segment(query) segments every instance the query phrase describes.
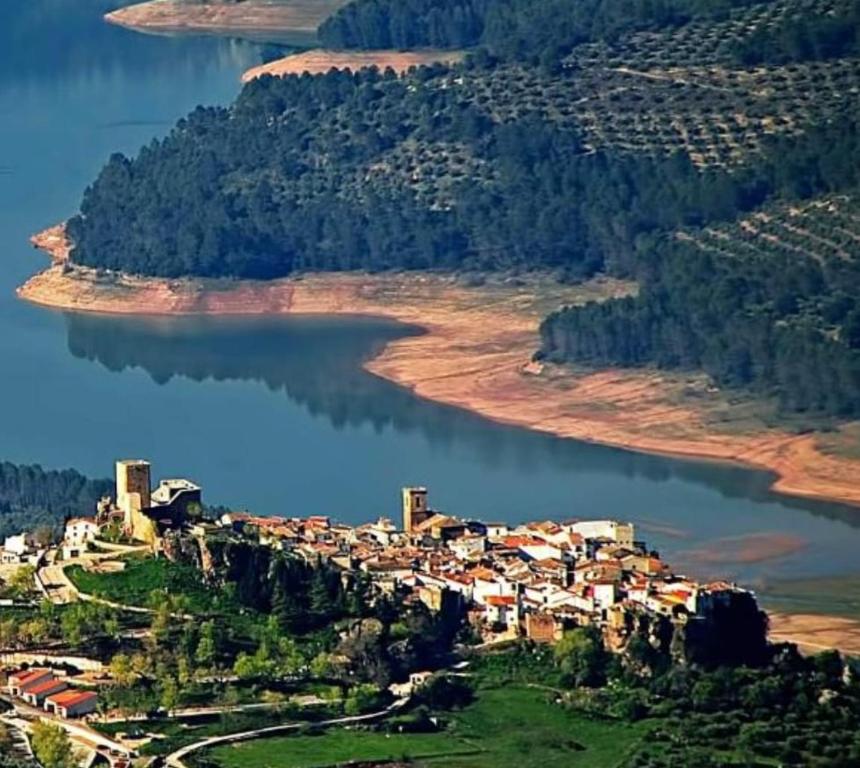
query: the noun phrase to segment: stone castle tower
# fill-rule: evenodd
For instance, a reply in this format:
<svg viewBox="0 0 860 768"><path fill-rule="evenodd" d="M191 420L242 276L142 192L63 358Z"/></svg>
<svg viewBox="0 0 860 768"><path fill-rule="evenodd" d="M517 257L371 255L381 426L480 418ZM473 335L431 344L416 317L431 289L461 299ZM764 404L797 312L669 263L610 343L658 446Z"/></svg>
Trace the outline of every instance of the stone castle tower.
<svg viewBox="0 0 860 768"><path fill-rule="evenodd" d="M403 530L407 533L411 533L424 521L429 518L431 514L428 507L428 493L426 488L420 487L407 487L402 489L402 500Z"/></svg>
<svg viewBox="0 0 860 768"><path fill-rule="evenodd" d="M130 532L134 531L137 515L151 507L151 474L149 462L138 460L124 460L116 462L116 505L123 513L126 530Z"/></svg>

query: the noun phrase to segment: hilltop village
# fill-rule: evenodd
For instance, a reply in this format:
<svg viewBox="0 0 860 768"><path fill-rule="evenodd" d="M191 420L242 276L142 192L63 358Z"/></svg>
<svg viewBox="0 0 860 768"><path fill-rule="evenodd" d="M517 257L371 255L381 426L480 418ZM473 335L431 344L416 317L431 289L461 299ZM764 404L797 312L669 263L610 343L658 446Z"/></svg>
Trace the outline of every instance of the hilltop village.
<svg viewBox="0 0 860 768"><path fill-rule="evenodd" d="M39 750L46 734L68 741L79 765L142 766L150 756L164 756L167 765L183 768L186 749L208 749L210 735L250 732L257 739L274 729L375 722L371 727L444 731L445 712L481 698L473 676L498 682L512 674L527 684L516 696L530 696L531 683L564 693L553 705L635 719L660 710L664 682L677 672L690 696L704 674L766 675L779 658L783 674L805 680L805 664L793 649L767 644L767 621L751 592L726 582L701 583L675 572L637 536L633 523L610 520L537 521L515 524L458 518L433 509L426 487L402 488L399 522L385 518L353 527L324 516L268 517L204 505L202 487L183 478L152 483L150 463L140 460L117 461L114 493L99 500L91 516L68 519L56 541L37 531L7 538L0 559L0 708L0 728L12 727ZM685 695L677 699L679 711L691 705Z"/></svg>
<svg viewBox="0 0 860 768"><path fill-rule="evenodd" d="M559 639L567 627L592 625L602 628L611 648L623 649L633 620L661 620L684 628L688 636L715 623L718 611L740 600L755 604L751 593L725 581L703 584L676 573L636 535L633 523L606 520L539 521L516 524L457 518L432 509L426 487L403 488L400 526L384 516L375 522L354 526L338 523L326 516L296 517L262 517L232 510L210 518L204 512L201 487L185 479L163 480L153 491L149 462L125 459L116 463L116 497L102 499L93 517L68 520L60 551L47 559L75 560L107 530L120 529L129 543L144 544L156 555L174 560L187 558L190 544L194 562L203 570L211 569L210 549L215 541L240 540L291 555L311 565L325 563L342 573L344 580L357 573L368 577L378 594L404 593L433 611L462 611L485 642L524 637L549 644ZM2 559L39 562L46 557L23 535L7 539ZM52 585L39 582L47 596Z"/></svg>

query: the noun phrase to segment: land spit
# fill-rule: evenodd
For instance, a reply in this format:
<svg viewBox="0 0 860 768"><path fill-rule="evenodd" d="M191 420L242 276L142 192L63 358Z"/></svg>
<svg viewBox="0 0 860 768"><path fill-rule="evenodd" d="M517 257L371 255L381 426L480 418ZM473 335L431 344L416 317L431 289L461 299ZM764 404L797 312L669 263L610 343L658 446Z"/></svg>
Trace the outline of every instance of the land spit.
<svg viewBox="0 0 860 768"><path fill-rule="evenodd" d="M341 70L348 69L355 71L364 68L375 67L382 71L389 68L400 74L407 72L411 68L435 63L454 64L462 60L464 53L459 51L428 49L404 52L391 50L365 51L337 51L322 49L317 49L291 55L250 69L243 74L242 81L246 83L265 75L279 76L308 74L324 74L333 69Z"/></svg>
<svg viewBox="0 0 860 768"><path fill-rule="evenodd" d="M412 390L417 396L472 411L498 422L590 442L655 454L733 462L775 473L774 490L797 496L860 505L860 459L822 448L825 438L829 446L842 434L856 436L856 423L826 436L815 433L794 434L752 419L743 404L732 403L702 375L680 375L651 370L610 369L593 372L531 362L539 343L539 321L554 308L629 295L637 289L633 283L602 277L574 286L561 285L549 275L484 279L428 273L363 274L351 273L312 274L270 281L243 281L147 278L94 270L72 264L62 224L33 237L33 244L51 254L54 264L18 289L18 295L29 302L70 311L151 315L269 315L292 314L369 315L423 327L427 333L394 341L365 366L372 373Z"/></svg>
<svg viewBox="0 0 860 768"><path fill-rule="evenodd" d="M305 45L316 44L318 26L333 13L346 4L347 0L247 0L241 3L221 3L213 2L191 3L184 0L150 0L119 9L105 15L105 21L137 31L161 34L231 34L251 39Z"/></svg>

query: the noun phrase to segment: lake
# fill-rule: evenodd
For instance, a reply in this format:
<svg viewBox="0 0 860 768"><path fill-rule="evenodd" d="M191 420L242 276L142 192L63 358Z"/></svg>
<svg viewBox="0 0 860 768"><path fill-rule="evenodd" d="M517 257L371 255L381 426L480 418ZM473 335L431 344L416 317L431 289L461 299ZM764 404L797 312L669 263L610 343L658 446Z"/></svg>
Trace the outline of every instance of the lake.
<svg viewBox="0 0 860 768"><path fill-rule="evenodd" d="M240 73L261 61L261 47L229 40L151 37L103 25L100 14L119 5L105 0L5 0L0 15L0 232L3 266L0 278L0 458L55 467L72 466L95 477L109 474L116 457L150 458L156 476L186 475L204 485L206 501L250 509L260 514L327 514L350 523L397 514L402 484L428 484L433 505L453 514L511 521L542 518L615 517L637 521L641 534L673 562L698 575L735 577L757 586L784 578L854 574L860 543L860 510L777 497L769 492L770 476L736 467L639 455L496 425L471 414L416 399L407 391L363 372L361 364L390 340L418 330L369 319L145 319L59 314L17 301L13 289L46 262L28 243L29 235L74 213L84 188L113 151L131 152L160 135L197 104L227 103L238 93Z"/></svg>

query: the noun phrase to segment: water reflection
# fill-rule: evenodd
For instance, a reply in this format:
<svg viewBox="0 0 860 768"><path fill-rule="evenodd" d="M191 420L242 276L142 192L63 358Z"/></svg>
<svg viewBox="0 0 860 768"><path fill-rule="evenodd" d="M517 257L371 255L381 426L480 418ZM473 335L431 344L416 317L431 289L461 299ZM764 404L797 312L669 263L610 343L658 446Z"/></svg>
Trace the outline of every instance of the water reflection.
<svg viewBox="0 0 860 768"><path fill-rule="evenodd" d="M93 361L116 373L133 367L145 370L154 381L163 386L178 376L197 381L254 381L280 393L312 414L327 420L336 430L370 425L379 433L389 429L402 433L418 433L436 448L447 450L460 443L469 446L488 467L513 466L524 476L548 466L572 475L615 475L657 483L679 480L716 489L723 497L763 502L773 501L769 474L721 464L676 460L596 446L491 423L477 415L415 398L409 391L365 372L361 365L390 341L421 332L416 328L363 318L216 319L206 318L149 319L71 314L66 316L69 349L75 357ZM782 498L781 503L860 526L860 515L856 509ZM662 525L662 532L671 538L679 529ZM658 534L662 524L650 522Z"/></svg>
<svg viewBox="0 0 860 768"><path fill-rule="evenodd" d="M117 28L103 22L102 15L129 3L119 0L4 0L0 5L0 88L12 84L19 87L55 80L58 76L69 82L81 77L116 77L130 72L137 76L150 72L192 68L202 69L211 65L202 53L224 57L248 57L249 53L258 49L248 44L234 41L213 45L213 41L202 39L159 38ZM259 53L255 53L254 59L259 62Z"/></svg>

